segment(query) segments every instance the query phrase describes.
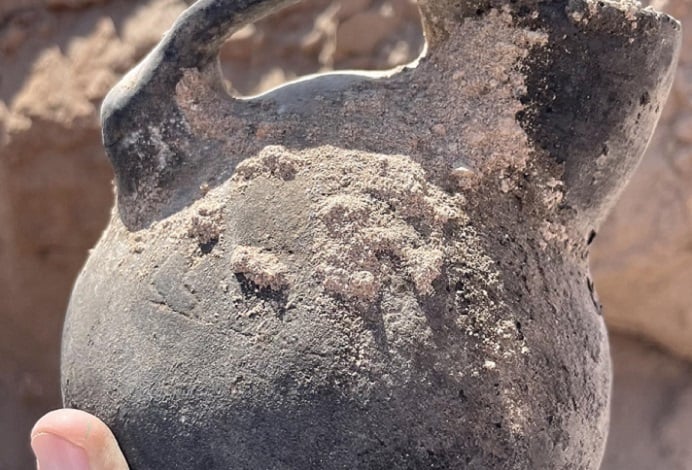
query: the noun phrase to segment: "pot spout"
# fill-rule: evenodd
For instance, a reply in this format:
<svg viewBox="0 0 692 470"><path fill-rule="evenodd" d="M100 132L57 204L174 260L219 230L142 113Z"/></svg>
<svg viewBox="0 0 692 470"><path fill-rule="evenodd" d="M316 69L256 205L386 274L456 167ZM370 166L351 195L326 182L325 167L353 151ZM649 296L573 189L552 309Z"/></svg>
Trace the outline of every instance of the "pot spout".
<svg viewBox="0 0 692 470"><path fill-rule="evenodd" d="M520 21L549 33L548 46L535 51L525 61L527 90L523 100L525 108L517 117L532 143L538 155L562 165L565 196L562 208L573 214L571 224L584 238L596 230L630 178L648 145L671 87L681 41L680 24L670 17L638 6L633 2L588 2L584 0L566 0L559 2L536 2L534 14L518 17Z"/></svg>
<svg viewBox="0 0 692 470"><path fill-rule="evenodd" d="M677 21L631 0L560 0L547 2L538 0L469 0L462 2L450 0L420 0L419 5L423 18L430 55L445 54L445 44L460 23L498 10L511 13L515 25L547 35L547 42L534 47L521 63L526 89L521 99L524 109L515 116L526 133L535 152L534 158L544 167L554 162L562 167L562 183L566 194L562 208L571 213L569 224L584 237L597 228L636 168L649 142L671 87L681 42L681 28Z"/></svg>

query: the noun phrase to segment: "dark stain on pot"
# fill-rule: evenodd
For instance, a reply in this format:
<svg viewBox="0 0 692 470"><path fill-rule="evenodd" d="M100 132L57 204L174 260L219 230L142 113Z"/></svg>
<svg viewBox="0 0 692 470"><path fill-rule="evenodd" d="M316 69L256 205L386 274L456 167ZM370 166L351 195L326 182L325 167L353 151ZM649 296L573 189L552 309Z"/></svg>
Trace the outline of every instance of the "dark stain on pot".
<svg viewBox="0 0 692 470"><path fill-rule="evenodd" d="M210 253L217 244L219 240L218 238L213 238L208 241L203 243L199 244L200 251L205 255Z"/></svg>
<svg viewBox="0 0 692 470"><path fill-rule="evenodd" d="M256 299L267 303L273 307L281 319L287 311L288 295L287 289L284 287L277 289L267 286L260 286L243 274L234 274L237 280L242 294L247 299Z"/></svg>
<svg viewBox="0 0 692 470"><path fill-rule="evenodd" d="M548 2L536 2L535 10L518 8L516 20L519 25L550 33L548 45L534 47L524 61L522 70L526 73L526 94L521 98L526 107L516 115L539 154L543 153L563 165L568 192L565 204L584 210L593 210L610 203L609 193L618 192L633 170L641 152L648 143L648 135L627 134L625 138L613 134L613 129L637 128L643 119L649 123L657 121L662 96L652 96L647 90L666 88L665 83L669 78L665 64L675 63L676 44L674 37L680 27L675 21L654 13L635 14L626 3L621 6L602 2L596 4L583 0L560 0ZM615 168L593 177L599 158L608 157L609 149L619 157L606 160ZM660 35L661 41L650 41L650 37Z"/></svg>

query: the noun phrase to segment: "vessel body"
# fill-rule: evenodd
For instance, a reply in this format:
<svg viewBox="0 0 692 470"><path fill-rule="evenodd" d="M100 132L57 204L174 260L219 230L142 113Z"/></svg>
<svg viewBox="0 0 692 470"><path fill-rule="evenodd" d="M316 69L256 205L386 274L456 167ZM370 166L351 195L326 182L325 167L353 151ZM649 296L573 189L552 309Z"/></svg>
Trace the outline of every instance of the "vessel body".
<svg viewBox="0 0 692 470"><path fill-rule="evenodd" d="M643 153L669 90L679 46L679 25L669 17L622 2L482 2L420 1L430 50L416 64L377 77L354 73L322 75L294 83L247 101L227 97L216 67L215 50L225 33L285 2L202 0L185 13L157 49L112 92L103 108L104 141L115 169L118 199L111 221L75 285L63 334L62 388L65 405L94 413L112 428L132 469L598 469L607 435L611 376L607 333L588 267L588 250L599 225Z"/></svg>

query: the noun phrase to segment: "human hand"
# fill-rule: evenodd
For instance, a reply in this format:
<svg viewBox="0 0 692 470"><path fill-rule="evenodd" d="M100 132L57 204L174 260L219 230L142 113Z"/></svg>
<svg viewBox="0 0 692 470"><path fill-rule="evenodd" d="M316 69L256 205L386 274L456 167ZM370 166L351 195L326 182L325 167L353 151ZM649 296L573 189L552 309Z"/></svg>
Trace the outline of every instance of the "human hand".
<svg viewBox="0 0 692 470"><path fill-rule="evenodd" d="M128 465L121 451L115 438L107 426L100 420L94 416L82 411L71 409L60 409L48 413L38 420L31 432L31 446L36 457L38 470L128 470Z"/></svg>

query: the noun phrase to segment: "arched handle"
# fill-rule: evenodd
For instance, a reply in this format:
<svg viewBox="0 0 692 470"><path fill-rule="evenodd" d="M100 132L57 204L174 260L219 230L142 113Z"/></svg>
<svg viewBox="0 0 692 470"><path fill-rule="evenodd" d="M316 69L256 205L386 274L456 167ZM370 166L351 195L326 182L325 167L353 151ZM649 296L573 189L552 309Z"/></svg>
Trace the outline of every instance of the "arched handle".
<svg viewBox="0 0 692 470"><path fill-rule="evenodd" d="M203 69L215 63L219 50L226 39L243 27L254 22L272 12L298 2L298 0L199 0L181 14L160 46L164 61L159 64L162 73L171 73L174 69L193 68Z"/></svg>
<svg viewBox="0 0 692 470"><path fill-rule="evenodd" d="M204 168L204 154L199 148L209 148L209 142L204 142L189 129L176 101L176 88L186 69L195 69L203 73L210 86L221 89L223 80L218 63L218 52L226 39L241 28L274 11L300 0L199 0L181 14L162 40L150 54L112 89L102 104L101 115L104 146L115 171L118 196L118 207L123 223L134 229L148 225L153 218L171 213L178 208L168 203L172 200L186 200L185 191L193 190L197 182L193 174ZM448 0L421 0L420 5L429 46L433 48L445 38L445 22L454 16L452 10L472 0L459 3Z"/></svg>
<svg viewBox="0 0 692 470"><path fill-rule="evenodd" d="M191 131L176 101L176 88L186 69L196 69L205 74L214 86L222 87L222 78L218 65L218 52L224 41L236 31L273 11L299 1L295 0L199 0L181 14L159 44L111 90L104 100L101 110L102 133L104 146L115 171L119 212L124 223L133 230L147 225L157 216L163 216L177 209L170 201L186 199L185 193L197 185L194 173L204 166L204 153L198 149L210 146Z"/></svg>
<svg viewBox="0 0 692 470"><path fill-rule="evenodd" d="M224 41L241 28L272 12L297 2L300 0L198 0L179 17L161 45L165 61L159 64L164 68L160 71L170 72L172 68L204 68L215 62L218 52ZM480 4L478 0L467 0L463 2L447 0L419 0L419 6L428 43L433 48L446 37L447 24L454 24L459 16L475 10Z"/></svg>

